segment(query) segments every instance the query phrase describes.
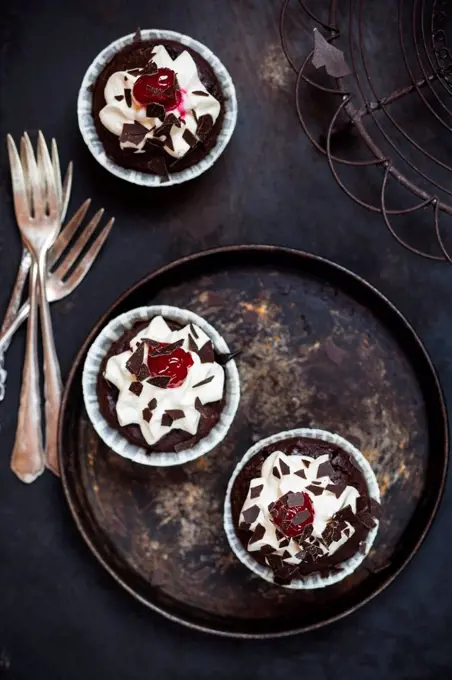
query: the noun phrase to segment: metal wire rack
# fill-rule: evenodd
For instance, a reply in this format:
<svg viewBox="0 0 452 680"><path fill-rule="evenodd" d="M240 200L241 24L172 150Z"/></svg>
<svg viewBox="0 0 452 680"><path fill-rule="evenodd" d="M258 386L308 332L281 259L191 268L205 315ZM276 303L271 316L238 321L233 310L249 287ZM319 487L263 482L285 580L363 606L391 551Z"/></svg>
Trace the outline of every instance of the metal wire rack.
<svg viewBox="0 0 452 680"><path fill-rule="evenodd" d="M280 31L283 50L296 74L296 103L299 120L305 132L317 150L326 155L332 173L339 186L356 202L369 210L381 213L386 226L397 241L412 252L433 260L452 262L452 94L452 0L403 0L373 3L361 0L284 0L280 20ZM329 43L340 49L350 70L350 75L331 79L324 69L315 69L312 63L315 41L310 39L312 50L306 55L296 54L302 32L310 32L318 29Z"/></svg>

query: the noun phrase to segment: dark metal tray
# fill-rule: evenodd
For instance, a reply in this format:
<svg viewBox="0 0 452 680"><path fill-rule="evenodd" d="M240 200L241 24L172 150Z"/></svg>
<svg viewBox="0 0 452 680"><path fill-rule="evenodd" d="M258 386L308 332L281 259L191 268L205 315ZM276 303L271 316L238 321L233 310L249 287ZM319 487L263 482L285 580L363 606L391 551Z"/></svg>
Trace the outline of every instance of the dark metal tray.
<svg viewBox="0 0 452 680"><path fill-rule="evenodd" d="M175 621L208 632L237 637L260 637L286 635L318 627L346 615L372 598L397 576L420 546L435 515L443 489L448 457L447 419L441 390L432 363L411 326L388 300L360 278L331 262L297 251L261 246L232 246L190 256L158 270L123 295L98 322L76 358L65 389L59 433L61 471L64 490L75 521L91 550L117 581L142 602ZM82 399L81 374L87 349L102 327L113 317L135 306L162 303L189 308L205 317L219 329L231 347L243 351L238 361L242 387L241 407L227 438L215 451L190 464L168 469L140 467L112 453L99 439L88 421ZM340 584L316 591L290 591L271 585L248 572L231 553L222 530L222 505L227 482L235 464L254 441L281 430L302 426L320 427L343 435L362 450L375 469L382 492L383 517L374 549L361 568Z"/></svg>

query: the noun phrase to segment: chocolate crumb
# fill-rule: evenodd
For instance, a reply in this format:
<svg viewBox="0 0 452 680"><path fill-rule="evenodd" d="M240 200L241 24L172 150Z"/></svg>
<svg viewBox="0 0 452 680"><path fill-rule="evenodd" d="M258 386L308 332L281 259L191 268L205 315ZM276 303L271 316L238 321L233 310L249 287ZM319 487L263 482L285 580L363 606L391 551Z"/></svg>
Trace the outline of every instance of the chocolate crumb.
<svg viewBox="0 0 452 680"><path fill-rule="evenodd" d="M151 411L155 409L157 405L157 400L156 398L153 398L149 401L148 406L148 407Z"/></svg>
<svg viewBox="0 0 452 680"><path fill-rule="evenodd" d="M190 323L189 326L191 333L196 340L199 336L199 335L195 326L193 323Z"/></svg>
<svg viewBox="0 0 452 680"><path fill-rule="evenodd" d="M127 106L130 107L132 106L132 102L131 89L129 88L124 88L124 93Z"/></svg>
<svg viewBox="0 0 452 680"><path fill-rule="evenodd" d="M199 96L203 96L205 97L209 96L209 93L206 92L201 90L195 90L197 91L192 91L192 94Z"/></svg>
<svg viewBox="0 0 452 680"><path fill-rule="evenodd" d="M138 42L142 40L141 31L142 30L138 27L135 33L133 38L133 42Z"/></svg>
<svg viewBox="0 0 452 680"><path fill-rule="evenodd" d="M304 470L300 470L296 472L295 471L295 475L299 476L301 478L306 479L306 474Z"/></svg>
<svg viewBox="0 0 452 680"><path fill-rule="evenodd" d="M124 99L124 95L115 95L115 99L118 101L122 101Z"/></svg>
<svg viewBox="0 0 452 680"><path fill-rule="evenodd" d="M274 476L279 479L281 478L281 475L279 469L275 466L274 466L272 471Z"/></svg>

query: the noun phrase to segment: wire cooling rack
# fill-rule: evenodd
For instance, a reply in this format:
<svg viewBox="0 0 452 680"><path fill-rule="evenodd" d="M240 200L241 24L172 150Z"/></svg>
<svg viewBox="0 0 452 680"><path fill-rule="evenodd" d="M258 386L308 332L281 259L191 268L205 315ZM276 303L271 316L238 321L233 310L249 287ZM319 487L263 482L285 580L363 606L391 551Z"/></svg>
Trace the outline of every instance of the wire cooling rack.
<svg viewBox="0 0 452 680"><path fill-rule="evenodd" d="M325 155L334 178L351 199L369 210L380 213L388 229L398 242L412 252L433 260L452 262L452 26L452 0L403 0L373 3L363 0L284 0L280 20L280 31L283 50L291 66L296 72L296 103L299 120L305 132L317 150ZM308 49L300 56L300 45Z"/></svg>

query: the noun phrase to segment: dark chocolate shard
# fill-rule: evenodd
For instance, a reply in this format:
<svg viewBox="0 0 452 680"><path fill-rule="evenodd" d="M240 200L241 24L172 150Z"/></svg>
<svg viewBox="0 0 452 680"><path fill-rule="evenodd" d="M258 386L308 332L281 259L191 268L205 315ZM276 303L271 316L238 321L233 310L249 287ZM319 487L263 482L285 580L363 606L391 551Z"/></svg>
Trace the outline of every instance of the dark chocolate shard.
<svg viewBox="0 0 452 680"><path fill-rule="evenodd" d="M198 353L198 348L195 341L192 336L193 335L189 334L188 339L188 345L189 351L193 352L194 353Z"/></svg>
<svg viewBox="0 0 452 680"><path fill-rule="evenodd" d="M214 376L210 376L196 384L192 386L192 389L194 389L207 384L214 380Z"/></svg>
<svg viewBox="0 0 452 680"><path fill-rule="evenodd" d="M312 62L313 66L318 69L324 65L327 74L334 78L340 78L352 74L345 60L343 52L327 41L318 29L314 29L314 48Z"/></svg>
<svg viewBox="0 0 452 680"><path fill-rule="evenodd" d="M290 542L290 540L288 537L284 537L279 543L278 547L280 548L284 548L288 546Z"/></svg>
<svg viewBox="0 0 452 680"><path fill-rule="evenodd" d="M146 116L149 118L156 118L162 121L162 124L165 119L165 110L164 106L157 103L152 103L146 106ZM160 130L163 125L158 129Z"/></svg>
<svg viewBox="0 0 452 680"><path fill-rule="evenodd" d="M165 124L171 125L171 126L175 125L176 127L180 128L182 124L180 118L179 118L172 112L165 116ZM192 324L190 324L190 327L192 327Z"/></svg>
<svg viewBox="0 0 452 680"><path fill-rule="evenodd" d="M189 324L190 331L194 338L197 339L199 336L196 326L192 323Z"/></svg>
<svg viewBox="0 0 452 680"><path fill-rule="evenodd" d="M182 137L187 144L192 148L196 145L198 140L197 139L190 130L186 129L183 134Z"/></svg>
<svg viewBox="0 0 452 680"><path fill-rule="evenodd" d="M164 413L163 414L161 420L161 425L164 427L171 427L173 420L170 415L166 412Z"/></svg>
<svg viewBox="0 0 452 680"><path fill-rule="evenodd" d="M290 468L282 459L280 462L280 470L283 476L284 475L290 474Z"/></svg>
<svg viewBox="0 0 452 680"><path fill-rule="evenodd" d="M148 75L153 75L158 72L158 68L154 61L150 60L143 70L143 74Z"/></svg>
<svg viewBox="0 0 452 680"><path fill-rule="evenodd" d="M265 534L266 531L264 526L260 524L258 524L249 540L249 544L253 543L263 538Z"/></svg>
<svg viewBox="0 0 452 680"><path fill-rule="evenodd" d="M289 551L285 550L282 554L281 556L283 560L287 559L292 557L291 553Z"/></svg>
<svg viewBox="0 0 452 680"><path fill-rule="evenodd" d="M307 554L306 550L303 549L295 554L295 558L296 558L301 561L302 561L306 558Z"/></svg>
<svg viewBox="0 0 452 680"><path fill-rule="evenodd" d="M344 525L346 521L352 525L356 523L356 516L349 505L338 511L333 517L334 519Z"/></svg>
<svg viewBox="0 0 452 680"><path fill-rule="evenodd" d="M138 42L142 40L141 31L142 30L138 27L136 30L136 31L133 38L133 42Z"/></svg>
<svg viewBox="0 0 452 680"><path fill-rule="evenodd" d="M211 131L213 127L213 120L211 116L206 114L198 118L198 123L196 133L200 140L203 141L207 138Z"/></svg>
<svg viewBox="0 0 452 680"><path fill-rule="evenodd" d="M167 387L171 379L170 377L166 376L157 376L149 378L147 382L151 384L156 387L158 387L164 389Z"/></svg>
<svg viewBox="0 0 452 680"><path fill-rule="evenodd" d="M301 511L297 513L295 517L291 520L291 524L295 526L299 526L298 525L303 523L309 518L311 514L310 514L309 510L301 510Z"/></svg>
<svg viewBox="0 0 452 680"><path fill-rule="evenodd" d="M146 407L142 412L142 416L145 421L148 422L150 421L152 417L152 410Z"/></svg>
<svg viewBox="0 0 452 680"><path fill-rule="evenodd" d="M149 402L148 404L148 408L152 411L153 410L157 407L157 400L156 398L152 398Z"/></svg>
<svg viewBox="0 0 452 680"><path fill-rule="evenodd" d="M312 461L310 460L305 460L307 459L303 460L303 462L306 468L309 468L311 464Z"/></svg>
<svg viewBox="0 0 452 680"><path fill-rule="evenodd" d="M289 508L290 508L298 506L302 506L304 503L303 493L301 492L290 492L288 495L287 500L287 504Z"/></svg>
<svg viewBox="0 0 452 680"><path fill-rule="evenodd" d="M205 97L209 96L209 93L201 90L195 90L197 91L192 91L192 94L199 96L203 96Z"/></svg>
<svg viewBox="0 0 452 680"><path fill-rule="evenodd" d="M274 466L272 471L274 476L279 479L281 478L281 475L279 469L278 470L277 466Z"/></svg>
<svg viewBox="0 0 452 680"><path fill-rule="evenodd" d="M153 348L159 345L160 344L159 342L149 338L141 338L141 341L145 344L152 348Z"/></svg>
<svg viewBox="0 0 452 680"><path fill-rule="evenodd" d="M216 363L217 363L222 366L226 365L227 363L240 354L241 354L241 350L237 350L237 351L222 354L215 351L214 354L215 359Z"/></svg>
<svg viewBox="0 0 452 680"><path fill-rule="evenodd" d="M122 101L124 99L124 95L115 95L115 99L118 101Z"/></svg>
<svg viewBox="0 0 452 680"><path fill-rule="evenodd" d="M127 143L131 143L136 146L140 144L146 135L149 131L148 129L139 123L124 123L121 134L119 140L121 144Z"/></svg>
<svg viewBox="0 0 452 680"><path fill-rule="evenodd" d="M127 106L130 107L132 106L132 100L131 89L129 88L124 88L124 93Z"/></svg>
<svg viewBox="0 0 452 680"><path fill-rule="evenodd" d="M294 473L294 474L298 476L303 479L306 479L306 474L304 470L300 470Z"/></svg>
<svg viewBox="0 0 452 680"><path fill-rule="evenodd" d="M324 461L326 462L321 463L318 468L317 475L318 478L326 476L332 479L334 475L335 472L333 467L329 461Z"/></svg>
<svg viewBox="0 0 452 680"><path fill-rule="evenodd" d="M166 141L170 135L171 129L172 126L165 123L164 124L157 128L155 132L154 131L154 136L157 138L161 138L165 137L165 140L162 140L162 143L166 143Z"/></svg>
<svg viewBox="0 0 452 680"><path fill-rule="evenodd" d="M169 355L182 346L184 341L185 340L181 339L180 340L162 347L158 347L154 348L150 354L150 358L153 358L159 356Z"/></svg>
<svg viewBox="0 0 452 680"><path fill-rule="evenodd" d="M376 522L370 513L366 511L360 513L356 516L359 522L369 529L369 530L375 527L376 523Z"/></svg>
<svg viewBox="0 0 452 680"><path fill-rule="evenodd" d="M262 484L255 486L250 489L250 498L257 498L260 494L263 488L263 484Z"/></svg>
<svg viewBox="0 0 452 680"><path fill-rule="evenodd" d="M212 343L209 339L198 351L198 355L200 359L201 363L214 363L214 352Z"/></svg>
<svg viewBox="0 0 452 680"><path fill-rule="evenodd" d="M144 345L141 343L126 363L126 369L132 374L136 375L138 372L141 366L144 362Z"/></svg>
<svg viewBox="0 0 452 680"><path fill-rule="evenodd" d="M265 559L269 567L275 572L281 570L283 566L281 557L278 555L267 555Z"/></svg>
<svg viewBox="0 0 452 680"><path fill-rule="evenodd" d="M137 379L142 382L144 381L150 376L150 372L148 367L147 364L143 363L140 367L136 375Z"/></svg>
<svg viewBox="0 0 452 680"><path fill-rule="evenodd" d="M137 396L141 396L140 395L143 389L143 385L139 381L135 381L131 383L128 390Z"/></svg>
<svg viewBox="0 0 452 680"><path fill-rule="evenodd" d="M338 482L340 483L330 484L326 487L326 490L330 491L332 493L339 499L346 487L347 486L345 482Z"/></svg>
<svg viewBox="0 0 452 680"><path fill-rule="evenodd" d="M201 413L203 405L199 397L196 397L194 404L194 409Z"/></svg>
<svg viewBox="0 0 452 680"><path fill-rule="evenodd" d="M183 410L179 409L168 409L167 408L166 413L167 414L171 417L172 421L175 421L181 419L185 417L185 413Z"/></svg>
<svg viewBox="0 0 452 680"><path fill-rule="evenodd" d="M351 528L347 526L347 527L344 528L343 532L347 538L350 537L351 533Z"/></svg>
<svg viewBox="0 0 452 680"><path fill-rule="evenodd" d="M259 552L264 555L274 554L274 549L272 546L268 545L263 545L260 549L260 551Z"/></svg>
<svg viewBox="0 0 452 680"><path fill-rule="evenodd" d="M307 486L306 489L306 490L311 492L313 495L317 496L322 494L323 492L323 487L317 486L310 484L312 485Z"/></svg>
<svg viewBox="0 0 452 680"><path fill-rule="evenodd" d="M246 523L251 524L256 520L258 516L260 511L258 506L257 505L253 505L246 510L242 513L243 519Z"/></svg>
<svg viewBox="0 0 452 680"><path fill-rule="evenodd" d="M280 530L276 528L275 531L276 538L280 541L281 540L287 537L283 534Z"/></svg>
<svg viewBox="0 0 452 680"><path fill-rule="evenodd" d="M137 68L133 68L128 70L128 73L135 76L142 72L142 69L138 67Z"/></svg>

